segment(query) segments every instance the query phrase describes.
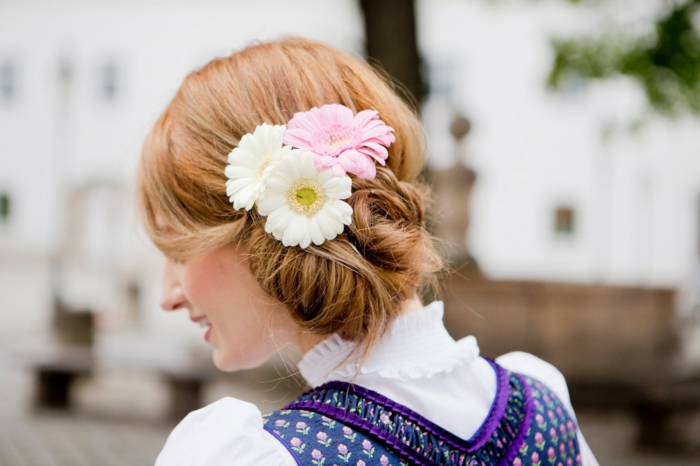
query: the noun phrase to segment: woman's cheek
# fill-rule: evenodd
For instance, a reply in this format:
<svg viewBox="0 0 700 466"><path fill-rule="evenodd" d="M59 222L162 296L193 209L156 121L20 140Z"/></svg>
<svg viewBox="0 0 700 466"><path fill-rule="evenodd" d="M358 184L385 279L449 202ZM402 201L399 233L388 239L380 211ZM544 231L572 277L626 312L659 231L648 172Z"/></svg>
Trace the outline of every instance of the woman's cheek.
<svg viewBox="0 0 700 466"><path fill-rule="evenodd" d="M206 304L211 301L215 300L217 287L220 289L215 282L217 278L215 274L210 273L207 268L192 266L187 270L183 279L184 292L188 295L188 300L201 312L207 313Z"/></svg>

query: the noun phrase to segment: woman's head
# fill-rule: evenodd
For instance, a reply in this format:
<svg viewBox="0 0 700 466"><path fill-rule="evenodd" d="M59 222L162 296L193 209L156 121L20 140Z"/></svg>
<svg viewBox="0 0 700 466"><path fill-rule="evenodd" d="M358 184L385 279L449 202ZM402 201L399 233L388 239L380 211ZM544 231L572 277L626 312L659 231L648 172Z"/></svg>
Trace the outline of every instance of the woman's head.
<svg viewBox="0 0 700 466"><path fill-rule="evenodd" d="M324 44L302 39L288 39L254 46L228 57L217 59L189 75L149 135L144 146L138 178L138 193L146 228L156 245L168 256L166 270L173 280L164 280L164 296L173 296L178 285L182 296L163 301L164 308L193 307L207 293L228 293L225 298L211 300L210 309L189 310L202 315L215 312L234 321L243 314L254 316L264 329L267 317L283 313L281 327L291 328L285 319L308 333L321 336L335 333L370 348L399 310L402 302L413 297L427 275L442 268L440 260L424 227L427 191L416 179L424 164L425 153L422 128L416 116L381 78L365 63ZM352 222L341 235L316 247L285 247L264 229L265 219L255 211L234 210L226 194L224 171L230 151L237 146L242 136L263 123L285 125L296 113L327 104L341 104L356 112L369 109L378 111L380 119L393 128L396 141L391 145L385 167L378 166L375 180L352 179L352 196L345 201L353 208ZM205 256L226 280L197 293L198 301L187 296L176 276ZM244 282L260 289L249 296L230 294ZM232 370L241 364L225 364L223 355L217 366ZM234 284L236 274L249 274L245 278ZM233 260L239 267L226 267ZM184 264L175 264L174 259L185 260ZM212 333L217 331L217 322L213 322Z"/></svg>

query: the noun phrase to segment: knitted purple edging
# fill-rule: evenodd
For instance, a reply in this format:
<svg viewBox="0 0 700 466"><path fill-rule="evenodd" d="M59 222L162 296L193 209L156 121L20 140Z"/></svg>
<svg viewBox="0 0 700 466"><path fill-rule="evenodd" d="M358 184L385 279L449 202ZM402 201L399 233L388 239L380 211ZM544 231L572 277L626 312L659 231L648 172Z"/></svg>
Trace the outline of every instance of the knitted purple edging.
<svg viewBox="0 0 700 466"><path fill-rule="evenodd" d="M487 359L496 372L497 378L497 392L488 415L480 427L468 442L475 442L471 450L468 450L469 454L482 447L490 438L500 423L505 412L510 394L510 386L508 373L493 360Z"/></svg>
<svg viewBox="0 0 700 466"><path fill-rule="evenodd" d="M367 435L386 444L390 447L400 452L400 454L411 459L416 464L420 466L433 466L433 462L428 460L403 443L399 438L381 427L377 426L350 412L332 405L317 401L306 400L306 401L292 404L283 409L300 409L317 412L327 416L339 422L351 425Z"/></svg>
<svg viewBox="0 0 700 466"><path fill-rule="evenodd" d="M378 393L359 386L354 386L346 382L331 381L314 390L336 389L343 390L381 405L389 411L403 416L437 438L454 448L472 453L482 447L489 439L501 421L507 405L510 389L507 372L495 363L489 360L489 362L497 373L497 392L488 415L484 422L471 439L465 440L438 426L404 405L397 403ZM307 400L294 402L283 409L299 409L316 410L320 406L329 406L323 403Z"/></svg>
<svg viewBox="0 0 700 466"><path fill-rule="evenodd" d="M508 373L493 361L489 360L497 375L497 392L487 417L474 435L468 440L462 439L438 426L404 405L399 404L376 392L344 382L333 381L309 391L302 397L326 390L341 390L379 405L394 415L402 415L404 419L412 422L428 434L432 435L449 446L457 450L460 465L466 459L465 454L473 453L485 445L498 427L505 412L510 394L510 385ZM432 460L407 445L396 435L352 413L347 408L309 399L294 402L283 409L300 409L318 412L342 422L347 422L371 437L382 441L419 465L428 466L433 464Z"/></svg>
<svg viewBox="0 0 700 466"><path fill-rule="evenodd" d="M295 461L298 466L303 466L303 465L300 460L295 453L284 440L271 429L267 426L263 426L263 429L267 431L278 441L285 447Z"/></svg>
<svg viewBox="0 0 700 466"><path fill-rule="evenodd" d="M531 386L527 382L524 376L519 374L515 374L517 378L521 381L524 401L523 410L524 408L524 415L519 430L518 435L514 438L509 451L501 465L510 465L518 453L520 446L524 441L527 435L534 413L534 408L532 398Z"/></svg>

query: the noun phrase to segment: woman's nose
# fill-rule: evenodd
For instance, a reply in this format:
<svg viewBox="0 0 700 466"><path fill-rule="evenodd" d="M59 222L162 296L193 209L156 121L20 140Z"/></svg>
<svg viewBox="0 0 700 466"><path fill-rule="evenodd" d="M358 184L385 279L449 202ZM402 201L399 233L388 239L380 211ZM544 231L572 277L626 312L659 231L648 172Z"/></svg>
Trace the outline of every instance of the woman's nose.
<svg viewBox="0 0 700 466"><path fill-rule="evenodd" d="M173 311L185 307L186 299L184 295L176 273L175 268L170 259L166 259L164 266L159 300L159 304L161 308L167 311Z"/></svg>

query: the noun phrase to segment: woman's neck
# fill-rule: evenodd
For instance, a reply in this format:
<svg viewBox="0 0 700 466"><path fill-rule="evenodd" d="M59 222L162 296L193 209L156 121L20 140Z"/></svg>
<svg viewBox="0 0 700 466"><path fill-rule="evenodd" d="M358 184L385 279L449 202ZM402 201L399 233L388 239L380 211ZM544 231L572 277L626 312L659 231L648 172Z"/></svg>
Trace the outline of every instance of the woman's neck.
<svg viewBox="0 0 700 466"><path fill-rule="evenodd" d="M305 332L300 332L294 342L294 344L301 353L305 354L330 335L322 335ZM403 301L399 308L398 315L402 315L417 311L424 307L419 297L415 296L413 298Z"/></svg>
<svg viewBox="0 0 700 466"><path fill-rule="evenodd" d="M415 296L408 300L404 301L400 307L399 311L399 315L407 314L422 309L424 306L419 297Z"/></svg>

